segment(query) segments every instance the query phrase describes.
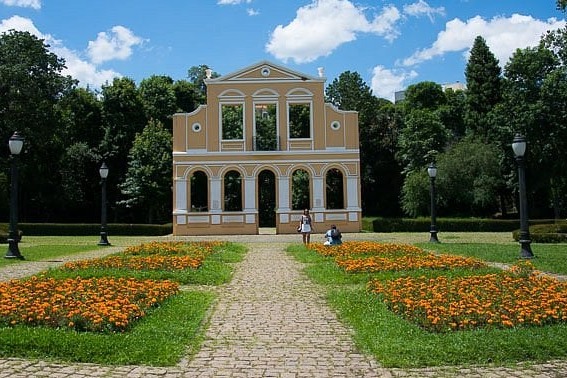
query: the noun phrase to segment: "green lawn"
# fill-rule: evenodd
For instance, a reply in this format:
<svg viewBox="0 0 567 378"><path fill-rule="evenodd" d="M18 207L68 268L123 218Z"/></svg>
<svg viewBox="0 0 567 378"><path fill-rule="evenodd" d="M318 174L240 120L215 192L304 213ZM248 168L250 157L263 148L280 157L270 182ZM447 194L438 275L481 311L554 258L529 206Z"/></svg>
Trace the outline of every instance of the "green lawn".
<svg viewBox="0 0 567 378"><path fill-rule="evenodd" d="M288 252L305 265L304 269L308 277L325 288L328 302L342 320L354 330L354 339L360 349L372 355L386 367L419 367L448 365L487 364L507 365L522 361L540 362L549 360L567 358L567 324L536 327L518 327L511 329L482 329L441 333L430 332L394 314L376 296L366 291L366 284L371 277L386 280L409 275L426 276L447 275L480 274L497 271L494 267L479 271L455 270L432 271L422 270L401 272L349 274L337 267L332 258L325 258L299 245L288 247ZM490 244L485 239L483 244L465 243L444 243L440 244L418 243L421 247L444 253L448 252L511 264L518 260L519 246L515 242ZM565 271L564 264L556 262L567 250L565 245L533 245L537 258L533 260L538 268L560 273ZM391 241L401 242L388 235Z"/></svg>
<svg viewBox="0 0 567 378"><path fill-rule="evenodd" d="M135 323L126 332L108 333L82 332L65 329L54 329L46 327L28 327L24 326L0 327L0 357L34 358L61 361L85 362L111 365L118 364L133 364L163 366L176 365L182 358L197 352L202 342L210 311L216 297L216 293L213 287L227 282L232 278L233 264L241 261L247 249L241 244L227 243L223 247L207 257L201 268L185 270L181 272L159 271L143 272L124 269L107 270L105 269L65 272L60 269L52 269L42 274L56 278L75 277L79 275L83 277L95 277L112 276L176 280L182 284L181 293L170 298ZM101 247L92 244L92 238L28 238L26 246L20 249L28 261L34 261L83 252ZM151 238L115 238L115 243L121 245L135 245L152 240ZM199 285L198 291L191 285Z"/></svg>

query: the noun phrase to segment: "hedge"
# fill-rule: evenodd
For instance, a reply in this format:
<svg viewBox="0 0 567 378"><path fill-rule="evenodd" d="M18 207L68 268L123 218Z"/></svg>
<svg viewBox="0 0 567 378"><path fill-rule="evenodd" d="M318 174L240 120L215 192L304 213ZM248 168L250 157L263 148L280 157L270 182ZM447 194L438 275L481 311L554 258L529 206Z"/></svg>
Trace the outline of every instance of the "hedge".
<svg viewBox="0 0 567 378"><path fill-rule="evenodd" d="M551 224L543 224L532 226L530 228L530 238L532 242L541 243L560 243L567 242L567 222L559 222ZM519 241L519 230L515 230L513 233L514 240Z"/></svg>
<svg viewBox="0 0 567 378"><path fill-rule="evenodd" d="M438 218L436 221L438 231L443 232L512 232L519 228L519 220L511 220L475 218ZM371 229L365 228L365 231L388 233L386 232L425 232L430 230L431 221L430 218L375 218L371 223L367 222L363 222L363 227L371 226ZM542 219L538 220L530 220L530 225L547 224L556 222L552 219Z"/></svg>
<svg viewBox="0 0 567 378"><path fill-rule="evenodd" d="M67 224L45 223L19 223L18 228L22 233L24 238L27 236L91 236L100 234L101 224ZM167 235L172 233L172 223L162 225L150 224L107 224L107 231L110 236L114 235L125 236L160 236ZM8 226L5 224L0 224L0 239L8 233Z"/></svg>

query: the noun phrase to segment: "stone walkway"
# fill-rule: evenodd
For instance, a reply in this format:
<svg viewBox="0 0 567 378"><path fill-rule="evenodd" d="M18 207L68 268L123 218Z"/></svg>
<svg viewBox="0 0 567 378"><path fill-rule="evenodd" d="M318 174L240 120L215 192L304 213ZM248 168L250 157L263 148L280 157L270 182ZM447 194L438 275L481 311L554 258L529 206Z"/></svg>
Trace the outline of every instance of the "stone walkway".
<svg viewBox="0 0 567 378"><path fill-rule="evenodd" d="M249 251L243 262L238 264L232 281L219 289L219 297L212 315L203 346L196 356L173 367L119 366L100 366L92 364L66 364L18 359L0 359L0 377L44 377L59 378L82 377L285 377L513 377L567 377L567 361L554 361L536 366L520 365L512 367L446 367L422 369L386 369L371 358L358 352L353 344L350 330L340 323L324 301L322 289L312 283L301 273L302 265L285 253L286 240L273 236L270 241L258 238L252 243L248 243ZM34 273L62 262L25 262L0 269L0 281ZM114 247L100 250L87 257L114 252ZM81 254L81 259L88 256Z"/></svg>

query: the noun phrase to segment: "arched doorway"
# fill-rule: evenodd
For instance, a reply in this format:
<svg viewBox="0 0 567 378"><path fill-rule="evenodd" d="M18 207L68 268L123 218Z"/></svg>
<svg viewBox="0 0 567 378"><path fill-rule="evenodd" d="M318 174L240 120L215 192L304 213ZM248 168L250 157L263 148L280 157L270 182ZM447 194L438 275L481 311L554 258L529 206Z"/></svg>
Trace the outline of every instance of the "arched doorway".
<svg viewBox="0 0 567 378"><path fill-rule="evenodd" d="M269 170L262 170L258 176L258 189L257 187L258 196L259 227L276 227L276 181L274 173Z"/></svg>

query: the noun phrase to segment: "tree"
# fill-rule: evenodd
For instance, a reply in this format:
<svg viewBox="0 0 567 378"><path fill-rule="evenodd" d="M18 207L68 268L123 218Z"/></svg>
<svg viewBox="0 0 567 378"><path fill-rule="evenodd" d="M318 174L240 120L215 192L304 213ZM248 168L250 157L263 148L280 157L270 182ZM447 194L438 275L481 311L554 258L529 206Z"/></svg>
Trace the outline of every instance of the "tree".
<svg viewBox="0 0 567 378"><path fill-rule="evenodd" d="M172 134L157 121L151 120L141 133L136 135L133 145L128 155L128 169L125 180L120 186L121 191L125 199L118 204L124 206L140 216L145 217L146 222L151 223L158 221L166 221L170 217L172 198L171 188L172 184Z"/></svg>
<svg viewBox="0 0 567 378"><path fill-rule="evenodd" d="M436 113L426 110L414 110L406 116L405 125L399 136L397 157L404 167L404 173L416 170L420 170L432 161L434 161L436 155L444 150L447 144L449 137L449 132L442 123Z"/></svg>
<svg viewBox="0 0 567 378"><path fill-rule="evenodd" d="M567 7L567 0L557 0L556 5L557 3L557 9L562 10L560 11L565 11Z"/></svg>
<svg viewBox="0 0 567 378"><path fill-rule="evenodd" d="M554 141L551 136L556 136L557 122L551 122L554 117L553 111L561 112L555 102L564 100L561 90L561 82L551 84L548 79L557 68L558 61L551 51L542 45L532 48L518 49L504 68L503 99L502 106L498 108L498 114L502 127L499 134L495 139L499 142L504 155L507 159L502 171L508 172L510 189L514 190L517 186L516 181L516 166L509 147L515 133L522 133L526 138L529 145L526 170L531 193L529 202L531 207L530 214L534 216L545 216L550 204L550 195L549 191L552 172L558 163L557 154L561 152L553 149ZM547 81L548 88L557 98L547 97L544 103L543 96L543 85ZM560 74L553 79L561 80Z"/></svg>
<svg viewBox="0 0 567 378"><path fill-rule="evenodd" d="M359 119L362 209L367 214L374 214L397 215L400 211L397 198L401 184L400 168L394 157L397 140L398 132L401 127L403 111L386 100L377 98L358 73L345 71L327 87L325 93L327 101L343 110L353 110L359 112ZM383 185L386 181L389 185Z"/></svg>
<svg viewBox="0 0 567 378"><path fill-rule="evenodd" d="M75 81L61 74L65 66L64 60L59 58L48 50L49 46L44 41L28 33L11 30L0 35L0 133L2 144L2 156L8 156L7 141L14 131L19 131L25 139L23 155L20 165L20 181L21 196L20 219L25 220L46 220L53 216L56 207L50 205L60 194L58 174L45 174L52 171L52 166L56 163L64 147L60 135L59 119L56 112L57 101L63 94L75 85ZM7 159L1 159L4 166Z"/></svg>
<svg viewBox="0 0 567 378"><path fill-rule="evenodd" d="M171 119L172 115L177 111L176 95L174 90L173 81L169 76L163 76L153 75L148 78L142 80L139 86L139 91L145 114L147 119L153 119L158 121L170 129L172 128Z"/></svg>
<svg viewBox="0 0 567 378"><path fill-rule="evenodd" d="M465 136L466 130L464 116L466 100L466 95L464 91L460 90L454 91L450 89L445 90L446 103L437 108L437 113L441 121L450 132L453 141L459 141Z"/></svg>
<svg viewBox="0 0 567 378"><path fill-rule="evenodd" d="M194 84L197 89L198 87L199 94L201 98L198 101L198 103L205 103L206 95L206 87L205 80L207 76L206 73L210 66L204 65L200 65L198 66L193 66L189 68L188 72L188 76L190 83ZM216 78L221 75L213 71L211 74L211 78Z"/></svg>
<svg viewBox="0 0 567 378"><path fill-rule="evenodd" d="M123 182L128 166L128 154L133 144L136 134L142 132L147 122L142 101L139 93L133 80L128 78L114 78L112 85L103 85L102 90L103 124L105 133L100 148L100 154L110 168L110 173L107 180L108 196L109 203L114 204L119 198L118 183Z"/></svg>
<svg viewBox="0 0 567 378"><path fill-rule="evenodd" d="M467 83L466 110L465 121L468 131L486 140L490 140L495 126L491 120L490 114L493 109L501 100L501 70L498 61L488 47L485 40L481 36L477 36L471 49L469 60L466 67L465 72Z"/></svg>
<svg viewBox="0 0 567 378"><path fill-rule="evenodd" d="M425 81L409 86L406 91L403 103L407 110L410 111L415 109L428 110L436 110L447 103L447 99L440 85L436 83Z"/></svg>
<svg viewBox="0 0 567 378"><path fill-rule="evenodd" d="M201 94L199 89L196 85L185 80L179 80L174 83L173 88L175 94L176 102L176 112L191 112L195 110L200 105L205 103L205 98Z"/></svg>

